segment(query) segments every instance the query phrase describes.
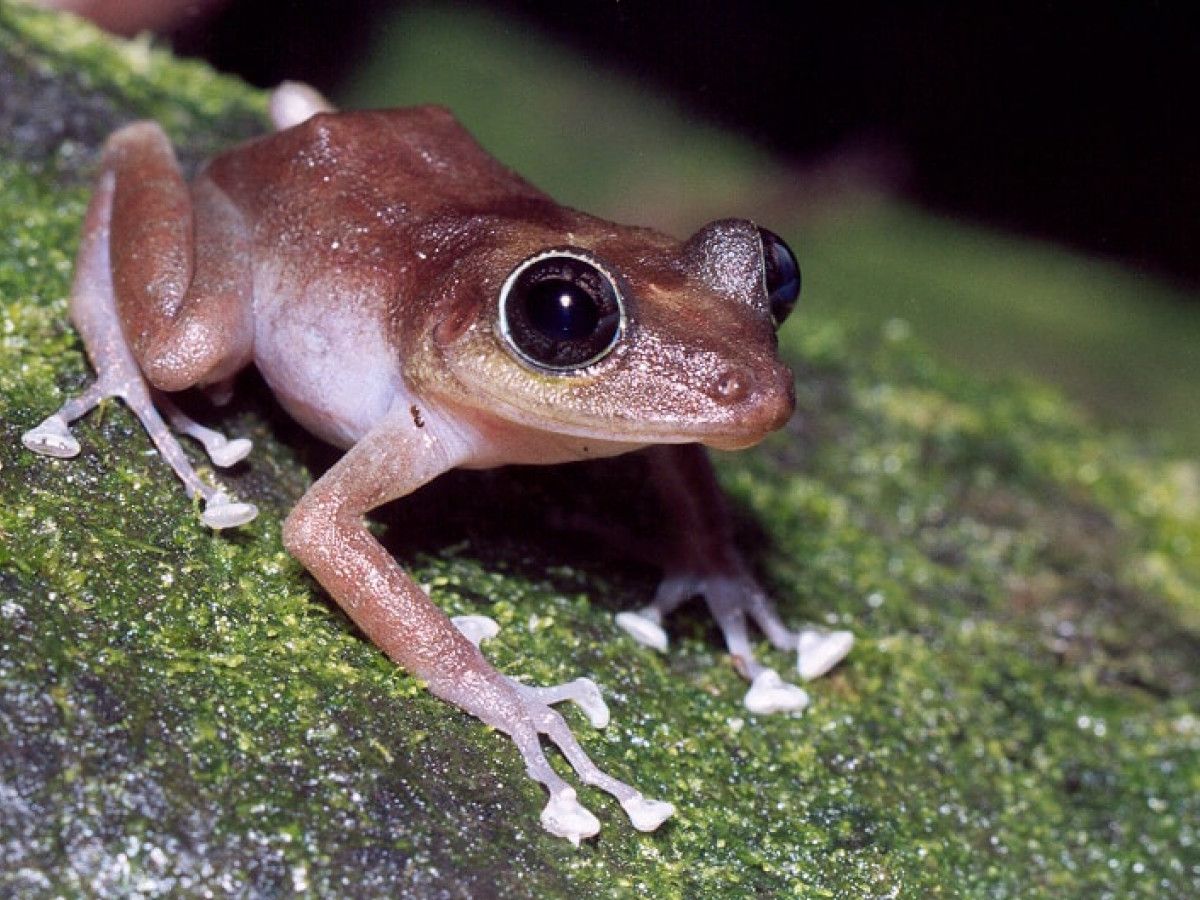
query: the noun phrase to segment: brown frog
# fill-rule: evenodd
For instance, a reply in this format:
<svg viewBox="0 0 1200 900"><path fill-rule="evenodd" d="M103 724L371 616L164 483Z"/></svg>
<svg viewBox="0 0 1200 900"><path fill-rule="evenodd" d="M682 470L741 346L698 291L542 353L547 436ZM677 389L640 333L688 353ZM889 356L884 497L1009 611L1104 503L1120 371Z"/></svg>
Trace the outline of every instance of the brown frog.
<svg viewBox="0 0 1200 900"><path fill-rule="evenodd" d="M447 618L365 528L364 514L452 469L558 463L647 449L675 536L664 580L649 607L618 616L618 624L641 643L666 648L661 619L691 596L704 595L738 669L752 683L744 702L754 713L802 709L808 696L756 660L746 630L751 619L775 646L798 652L801 676L819 675L846 655L849 633L786 628L732 546L727 516L703 446L746 448L785 423L793 410L793 376L777 357L776 330L796 303L801 279L794 255L778 236L745 220L713 221L683 243L649 229L620 226L561 206L486 154L446 110L436 107L337 113L311 89L289 83L272 95L275 132L222 153L187 184L166 136L154 122L134 123L110 136L86 220L72 289L71 312L99 376L93 385L23 436L27 448L65 458L81 449L67 427L105 397L118 396L135 412L213 528L235 527L254 518L257 509L200 480L170 429L199 439L215 464L226 467L245 457L251 445L198 425L172 403L170 393L199 386L221 401L238 371L254 362L284 408L313 433L347 452L300 500L283 525L284 542L374 643L433 692L512 737L531 775L550 791L541 824L576 843L600 826L545 759L540 734L559 746L582 781L614 794L639 830L654 830L675 810L597 769L551 704L573 699L599 727L610 715L598 688L588 678L553 687L526 687L493 669L477 646L498 627L486 617Z"/></svg>

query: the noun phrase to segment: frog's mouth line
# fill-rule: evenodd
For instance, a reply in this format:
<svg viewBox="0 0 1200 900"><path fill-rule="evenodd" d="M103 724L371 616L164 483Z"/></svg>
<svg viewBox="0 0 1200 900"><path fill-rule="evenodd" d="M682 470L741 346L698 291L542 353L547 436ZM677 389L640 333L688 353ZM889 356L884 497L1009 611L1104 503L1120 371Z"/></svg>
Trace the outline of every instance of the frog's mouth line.
<svg viewBox="0 0 1200 900"><path fill-rule="evenodd" d="M515 397L503 396L483 385L477 385L474 406L510 424L536 431L544 431L606 443L638 446L697 443L723 451L743 450L756 445L776 429L772 428L736 431L711 427L679 420L657 424L635 419L610 419L603 425L575 420L568 416L555 416L535 407L522 404Z"/></svg>

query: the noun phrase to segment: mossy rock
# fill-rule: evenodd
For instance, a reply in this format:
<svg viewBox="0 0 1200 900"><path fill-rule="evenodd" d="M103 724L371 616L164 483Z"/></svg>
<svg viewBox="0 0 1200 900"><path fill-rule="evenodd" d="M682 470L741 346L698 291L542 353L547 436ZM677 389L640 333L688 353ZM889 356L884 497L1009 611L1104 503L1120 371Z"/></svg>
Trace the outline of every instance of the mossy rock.
<svg viewBox="0 0 1200 900"><path fill-rule="evenodd" d="M110 403L77 428L86 450L76 461L53 461L24 452L18 437L90 377L80 344L67 320L65 298L91 164L103 135L134 117L159 118L190 161L262 127L262 95L138 44L115 44L71 20L0 3L0 509L0 894L20 896L407 896L1192 897L1200 891L1200 474L1195 463L1162 458L1127 438L1099 435L1052 392L1029 384L989 384L941 367L898 326L857 340L832 321L801 317L784 332L784 350L798 373L799 412L789 428L754 451L720 459L748 554L791 621L815 618L855 630L860 642L840 670L811 686L813 704L802 716L754 718L739 705L743 689L703 614L685 612L671 622L676 644L666 657L635 646L611 624L614 609L645 602L654 574L509 525L539 503L563 509L579 475L489 474L399 507L379 530L449 613L487 613L505 626L489 650L503 670L543 683L589 673L607 690L615 721L602 733L569 714L584 744L607 769L678 805L679 815L654 835L637 834L605 795L583 791L604 829L578 850L539 829L542 797L506 740L430 696L365 641L280 546L279 521L330 455L290 425L251 376L222 425L257 441L248 465L222 478L264 511L251 526L229 535L208 532L128 411ZM411 527L448 504L462 515L435 530Z"/></svg>

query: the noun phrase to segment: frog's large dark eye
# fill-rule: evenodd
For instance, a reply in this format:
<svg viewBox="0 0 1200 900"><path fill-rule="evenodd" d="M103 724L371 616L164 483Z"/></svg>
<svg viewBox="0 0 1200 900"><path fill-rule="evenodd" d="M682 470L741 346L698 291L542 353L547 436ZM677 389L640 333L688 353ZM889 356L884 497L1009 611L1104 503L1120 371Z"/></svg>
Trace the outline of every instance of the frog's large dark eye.
<svg viewBox="0 0 1200 900"><path fill-rule="evenodd" d="M762 248L764 281L772 317L776 327L780 326L793 310L799 296L801 285L801 275L797 259L786 243L775 233L760 227L759 232Z"/></svg>
<svg viewBox="0 0 1200 900"><path fill-rule="evenodd" d="M594 363L609 353L620 339L624 324L622 300L613 278L598 265L578 252L569 250L551 250L525 260L507 278L501 290L499 304L499 325L502 338L519 358L535 367L557 372L569 372Z"/></svg>

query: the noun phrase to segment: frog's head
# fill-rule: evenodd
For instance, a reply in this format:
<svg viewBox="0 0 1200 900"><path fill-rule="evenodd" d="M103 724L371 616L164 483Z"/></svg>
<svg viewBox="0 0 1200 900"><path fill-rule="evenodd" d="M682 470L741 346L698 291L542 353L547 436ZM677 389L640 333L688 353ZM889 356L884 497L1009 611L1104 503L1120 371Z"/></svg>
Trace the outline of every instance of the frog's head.
<svg viewBox="0 0 1200 900"><path fill-rule="evenodd" d="M801 282L794 254L778 236L743 219L712 222L683 243L646 229L621 227L575 213L550 227L500 220L489 225L487 246L466 254L443 281L446 295L434 304L439 311L424 343L430 366L452 376L442 387L448 398L526 428L626 444L698 442L727 450L751 445L786 422L794 407L792 374L778 359L776 332L795 304Z"/></svg>

